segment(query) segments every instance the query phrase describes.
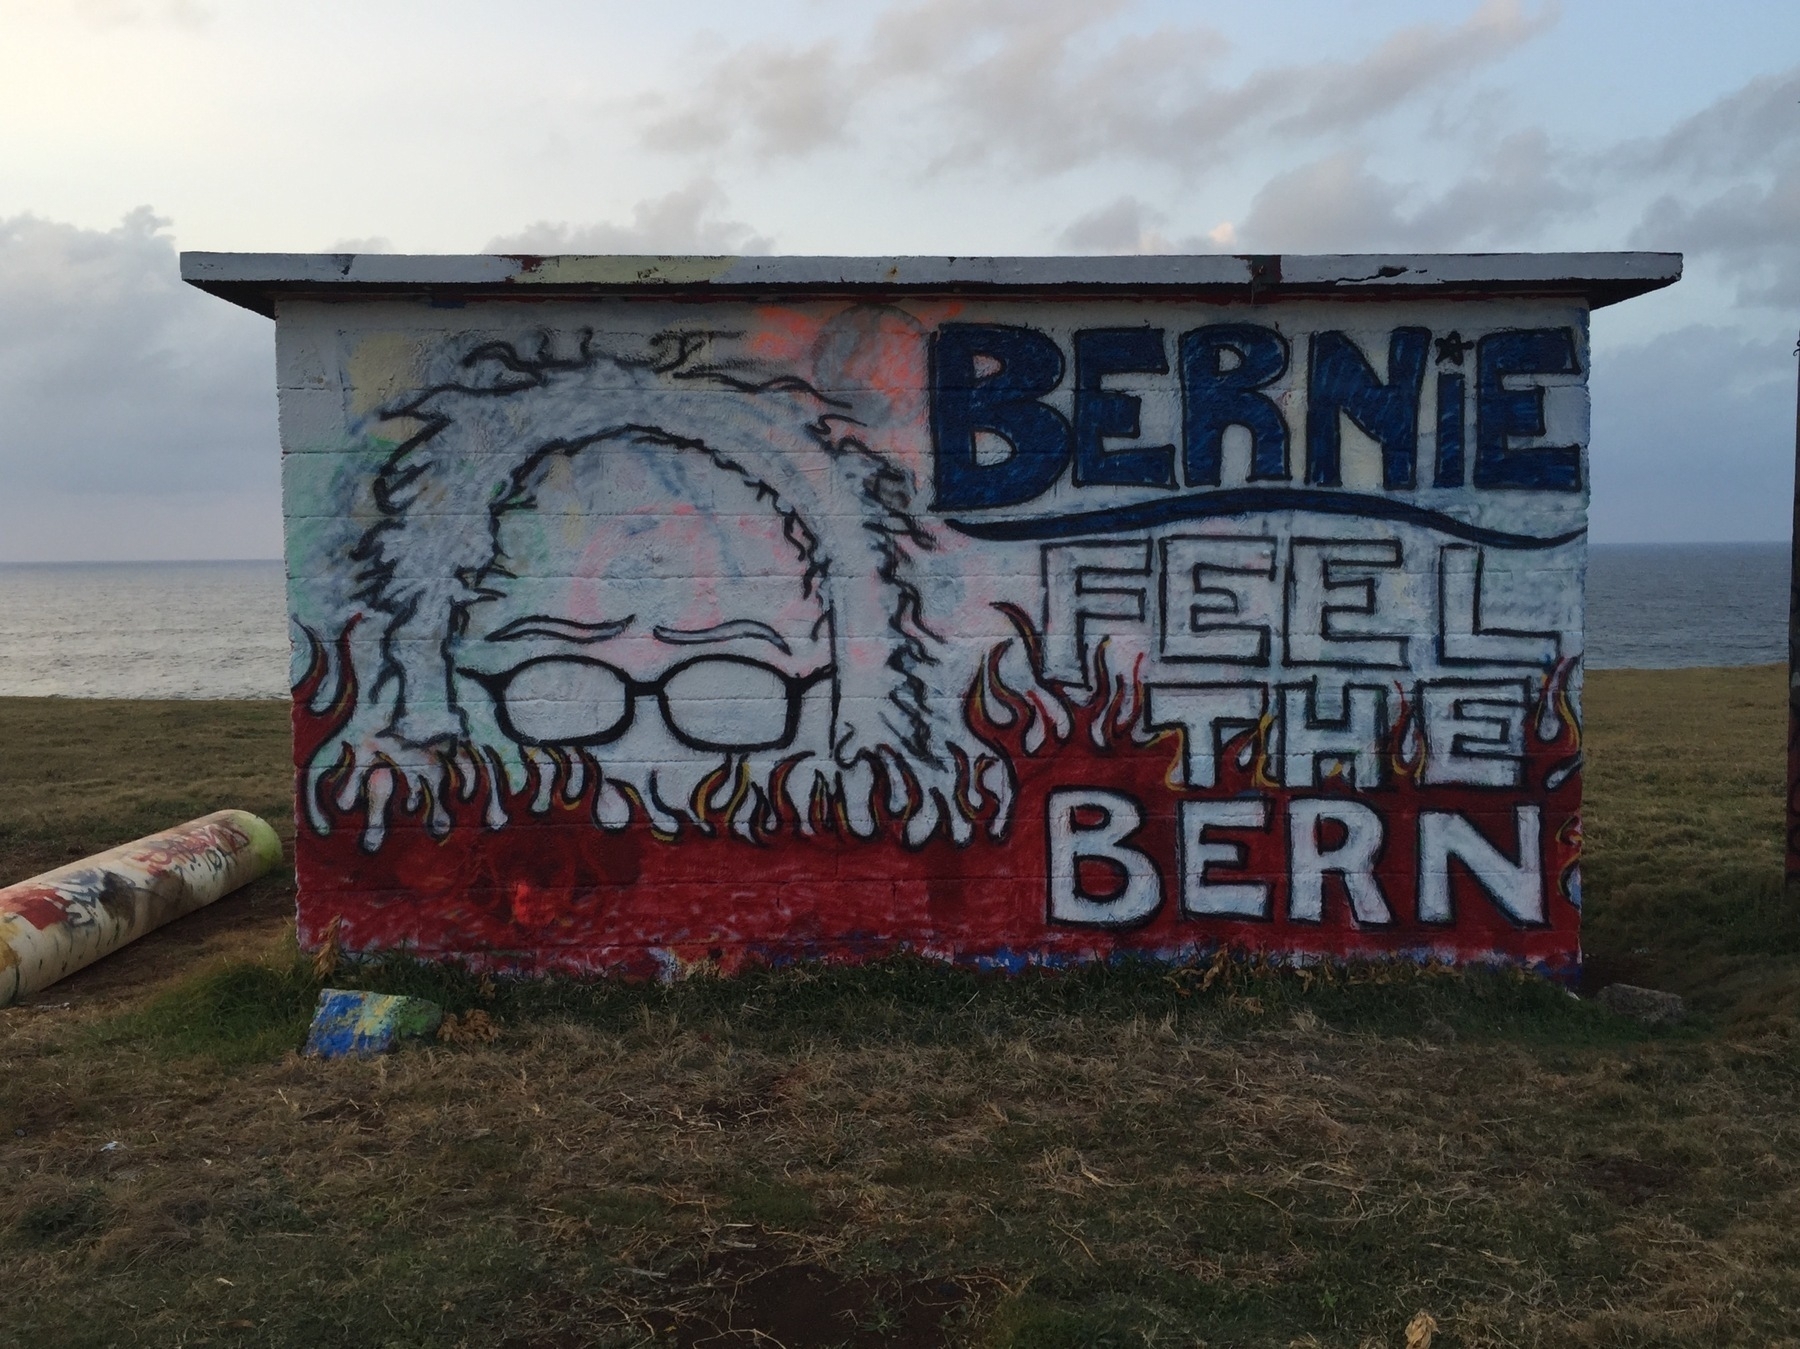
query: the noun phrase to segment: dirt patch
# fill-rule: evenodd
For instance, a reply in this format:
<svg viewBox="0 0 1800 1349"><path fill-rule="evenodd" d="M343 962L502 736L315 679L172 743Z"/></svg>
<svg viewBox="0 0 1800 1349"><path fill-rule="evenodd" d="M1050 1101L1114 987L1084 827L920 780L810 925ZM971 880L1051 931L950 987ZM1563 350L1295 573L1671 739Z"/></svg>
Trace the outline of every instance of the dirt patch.
<svg viewBox="0 0 1800 1349"><path fill-rule="evenodd" d="M1576 993L1585 998L1592 998L1602 989L1614 984L1640 984L1655 977L1655 967L1647 952L1641 955L1633 952L1584 951L1582 964L1576 984Z"/></svg>
<svg viewBox="0 0 1800 1349"><path fill-rule="evenodd" d="M679 1310L659 1312L646 1318L655 1330L681 1349L734 1345L804 1349L933 1349L952 1344L955 1330L966 1322L974 1299L958 1282L891 1277L847 1277L813 1261L784 1259L777 1251L725 1251L711 1258Z"/></svg>
<svg viewBox="0 0 1800 1349"><path fill-rule="evenodd" d="M341 1123L359 1132L379 1132L386 1119L380 1107L369 1103L341 1098L298 1115L300 1124Z"/></svg>
<svg viewBox="0 0 1800 1349"><path fill-rule="evenodd" d="M1674 1168L1623 1156L1583 1158L1579 1165L1587 1183L1614 1203L1624 1207L1634 1207L1659 1197L1677 1188L1682 1180L1681 1173Z"/></svg>

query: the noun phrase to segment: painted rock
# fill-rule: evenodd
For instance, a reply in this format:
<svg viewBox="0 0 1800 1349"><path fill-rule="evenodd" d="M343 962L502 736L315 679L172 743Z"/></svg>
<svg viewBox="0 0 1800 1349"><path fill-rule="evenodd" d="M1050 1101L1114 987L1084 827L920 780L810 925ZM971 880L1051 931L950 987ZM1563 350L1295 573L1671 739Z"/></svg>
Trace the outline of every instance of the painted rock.
<svg viewBox="0 0 1800 1349"><path fill-rule="evenodd" d="M1685 1001L1677 994L1626 984L1613 984L1601 990L1596 1000L1612 1012L1650 1026L1676 1025L1686 1018Z"/></svg>
<svg viewBox="0 0 1800 1349"><path fill-rule="evenodd" d="M433 1035L444 1017L441 1007L428 1000L404 996L326 988L322 990L303 1053L322 1058L363 1057L389 1052L406 1039L424 1039Z"/></svg>

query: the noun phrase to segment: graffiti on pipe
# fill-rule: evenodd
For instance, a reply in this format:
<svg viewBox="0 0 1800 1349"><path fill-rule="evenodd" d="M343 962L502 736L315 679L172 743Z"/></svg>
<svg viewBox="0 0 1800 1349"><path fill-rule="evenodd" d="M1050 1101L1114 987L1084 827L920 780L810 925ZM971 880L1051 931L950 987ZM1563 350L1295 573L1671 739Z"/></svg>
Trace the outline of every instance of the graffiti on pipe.
<svg viewBox="0 0 1800 1349"><path fill-rule="evenodd" d="M0 1007L39 990L171 921L208 904L265 873L282 858L281 842L267 823L246 811L224 810L0 889Z"/></svg>
<svg viewBox="0 0 1800 1349"><path fill-rule="evenodd" d="M670 305L637 301L462 308L294 306L284 311L283 408L295 676L302 935L511 968L656 972L804 956L855 958L897 949L1004 967L1140 952L1176 958L1224 945L1316 956L1392 954L1569 966L1578 956L1581 635L1586 495L1586 311L1568 303L1355 305L1299 302L1256 309L1066 301Z"/></svg>

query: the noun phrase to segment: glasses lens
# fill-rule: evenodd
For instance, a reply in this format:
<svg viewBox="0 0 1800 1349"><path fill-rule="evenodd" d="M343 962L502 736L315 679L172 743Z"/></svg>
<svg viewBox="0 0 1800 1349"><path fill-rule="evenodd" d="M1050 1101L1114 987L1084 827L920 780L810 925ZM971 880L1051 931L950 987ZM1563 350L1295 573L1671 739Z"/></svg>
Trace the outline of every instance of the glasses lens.
<svg viewBox="0 0 1800 1349"><path fill-rule="evenodd" d="M571 745L602 743L627 722L631 702L624 678L609 666L586 660L558 658L532 662L519 667L504 678L504 710L513 732L526 744Z"/></svg>
<svg viewBox="0 0 1800 1349"><path fill-rule="evenodd" d="M728 658L697 659L671 672L663 682L662 691L665 714L671 727L689 742L710 749L745 750L775 748L789 739L790 705L789 682L780 671L754 662Z"/></svg>

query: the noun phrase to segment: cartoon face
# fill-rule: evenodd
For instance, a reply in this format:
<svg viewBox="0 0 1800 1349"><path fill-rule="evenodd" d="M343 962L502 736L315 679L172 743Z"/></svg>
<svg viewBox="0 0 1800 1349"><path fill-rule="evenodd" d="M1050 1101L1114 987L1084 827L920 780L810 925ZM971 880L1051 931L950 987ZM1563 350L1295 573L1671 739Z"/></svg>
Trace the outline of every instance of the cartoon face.
<svg viewBox="0 0 1800 1349"><path fill-rule="evenodd" d="M443 365L449 379L382 407L373 421L404 433L374 483L380 516L353 545L358 587L336 629L348 660L339 689L351 693L348 719L307 758L307 818L323 836L335 811L363 807L362 848L381 849L393 804L425 811L428 829L441 837L456 825L448 803L482 793L485 825L550 811L558 783L568 804L588 795L595 825L622 830L639 818L671 842L690 826L756 836L787 814L801 826L873 837L891 815L916 847L942 829L962 844L982 821L996 837L1004 828L1014 784L1004 765L963 712L992 655L1030 685L1029 652L936 564L939 541L912 505L915 478L899 460L866 444L854 399L821 393L799 375L712 350L716 336L673 331L607 351L593 332L536 334L528 345L485 340Z"/></svg>
<svg viewBox="0 0 1800 1349"><path fill-rule="evenodd" d="M514 500L495 515L495 560L480 577L485 598L467 608L468 627L453 643L458 700L466 707L488 700L499 729L518 745L607 748L609 757L649 759L825 747L829 742L833 674L827 612L808 567L805 535L745 482L704 457L664 442L612 439L544 457Z"/></svg>

